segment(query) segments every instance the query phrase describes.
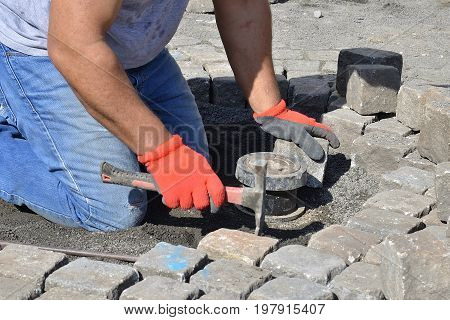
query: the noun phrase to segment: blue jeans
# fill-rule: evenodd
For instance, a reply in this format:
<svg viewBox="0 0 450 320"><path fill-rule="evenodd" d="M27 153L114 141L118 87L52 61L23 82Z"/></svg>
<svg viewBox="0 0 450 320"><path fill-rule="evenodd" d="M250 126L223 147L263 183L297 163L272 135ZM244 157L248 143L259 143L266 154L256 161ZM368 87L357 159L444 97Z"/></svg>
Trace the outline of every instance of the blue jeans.
<svg viewBox="0 0 450 320"><path fill-rule="evenodd" d="M126 170L139 171L139 165L136 156L131 150L89 115L65 80L52 63L48 57L29 56L13 50L0 43L0 198L15 205L25 205L38 214L52 222L71 227L80 227L92 231L111 231L131 227L141 223L147 212L147 193L133 188L101 183L99 171L101 162L107 161ZM153 61L141 67L127 71L130 80L143 100L172 133L180 134L186 144L203 155L208 156L208 147L204 127L193 96L176 63L167 50L163 50Z"/></svg>

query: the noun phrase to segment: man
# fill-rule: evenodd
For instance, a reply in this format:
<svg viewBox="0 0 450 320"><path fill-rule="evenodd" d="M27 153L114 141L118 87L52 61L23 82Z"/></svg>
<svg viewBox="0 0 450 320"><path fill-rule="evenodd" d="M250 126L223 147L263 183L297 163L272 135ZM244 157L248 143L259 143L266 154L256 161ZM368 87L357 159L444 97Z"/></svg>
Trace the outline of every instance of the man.
<svg viewBox="0 0 450 320"><path fill-rule="evenodd" d="M140 162L152 174L166 205L172 208L206 208L211 198L218 207L224 202L224 187L209 165L207 143L202 121L192 95L175 62L164 48L177 29L188 0L56 0L48 1L0 0L0 198L17 205L25 205L48 220L70 227L80 227L94 231L110 231L135 226L143 220L147 207L146 192L121 186L101 184L98 167L104 160L127 170L138 171ZM334 148L340 143L327 127L298 113L288 110L281 99L274 73L271 55L271 18L268 0L214 0L217 22L231 66L242 89L255 113L254 117L264 130L278 137L296 142L314 159L321 159L323 151L310 135L326 137Z"/></svg>

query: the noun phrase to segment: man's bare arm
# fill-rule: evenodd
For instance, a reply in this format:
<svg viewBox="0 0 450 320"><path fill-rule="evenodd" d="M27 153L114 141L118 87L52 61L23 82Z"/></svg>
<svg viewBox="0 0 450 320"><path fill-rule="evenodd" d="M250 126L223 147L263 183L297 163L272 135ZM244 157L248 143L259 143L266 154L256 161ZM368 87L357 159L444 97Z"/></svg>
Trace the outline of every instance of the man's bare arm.
<svg viewBox="0 0 450 320"><path fill-rule="evenodd" d="M123 0L54 0L51 3L48 45L49 55L55 65L65 78L76 93L89 113L106 128L119 138L137 154L142 154L154 148L170 138L170 134L159 119L150 111L135 91L117 57L105 41L104 35L115 20ZM153 129L144 138L139 136L139 130L145 127Z"/></svg>
<svg viewBox="0 0 450 320"><path fill-rule="evenodd" d="M230 63L239 84L248 99L251 106L255 112L262 112L272 107L280 102L281 98L274 72L272 58L272 26L270 8L267 0L214 0L217 23Z"/></svg>

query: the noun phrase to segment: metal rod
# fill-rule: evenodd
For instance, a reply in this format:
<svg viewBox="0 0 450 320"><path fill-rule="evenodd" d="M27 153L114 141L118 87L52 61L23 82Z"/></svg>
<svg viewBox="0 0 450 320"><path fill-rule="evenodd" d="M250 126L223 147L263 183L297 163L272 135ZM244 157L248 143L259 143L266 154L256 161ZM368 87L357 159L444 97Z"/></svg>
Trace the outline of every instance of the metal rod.
<svg viewBox="0 0 450 320"><path fill-rule="evenodd" d="M62 253L74 256L86 257L103 258L129 262L137 262L138 257L134 256L113 254L96 252L80 250L68 249L49 247L38 246L30 245L39 248L37 249ZM28 245L28 244L9 242L0 241L0 247L4 247L10 245Z"/></svg>

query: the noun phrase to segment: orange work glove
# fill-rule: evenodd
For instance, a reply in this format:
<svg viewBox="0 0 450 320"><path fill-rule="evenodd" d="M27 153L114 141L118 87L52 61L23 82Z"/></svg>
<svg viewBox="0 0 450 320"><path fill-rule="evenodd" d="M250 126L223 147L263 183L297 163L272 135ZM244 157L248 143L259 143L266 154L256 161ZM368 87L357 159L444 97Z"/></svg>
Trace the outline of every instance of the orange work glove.
<svg viewBox="0 0 450 320"><path fill-rule="evenodd" d="M340 144L338 139L328 126L317 122L313 119L295 111L287 109L285 101L281 100L279 104L261 113L256 113L253 115L256 122L260 123L262 129L267 132L278 138L294 142L313 160L321 160L324 155L324 151L320 145L313 137L318 137L327 139L333 148L338 148Z"/></svg>
<svg viewBox="0 0 450 320"><path fill-rule="evenodd" d="M162 195L165 204L171 208L181 207L183 209L189 209L193 207L200 209L204 209L210 205L210 196L216 206L219 207L223 204L225 197L225 189L222 183L209 164L205 157L183 144L182 139L179 135L174 135L171 139L162 144L155 149L138 156L138 161L146 166L147 170L153 177L155 183L159 191Z"/></svg>

